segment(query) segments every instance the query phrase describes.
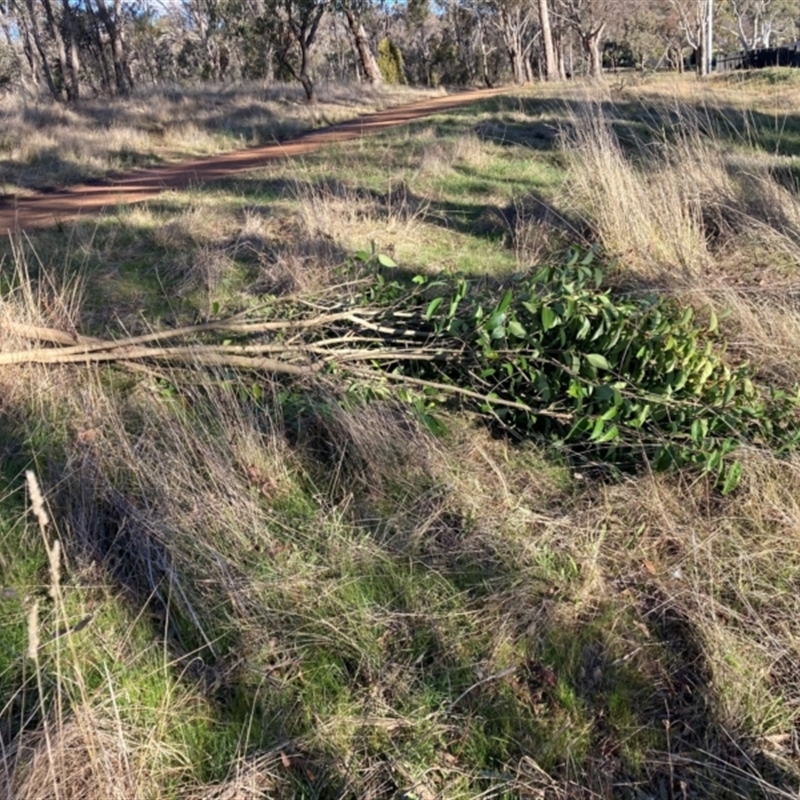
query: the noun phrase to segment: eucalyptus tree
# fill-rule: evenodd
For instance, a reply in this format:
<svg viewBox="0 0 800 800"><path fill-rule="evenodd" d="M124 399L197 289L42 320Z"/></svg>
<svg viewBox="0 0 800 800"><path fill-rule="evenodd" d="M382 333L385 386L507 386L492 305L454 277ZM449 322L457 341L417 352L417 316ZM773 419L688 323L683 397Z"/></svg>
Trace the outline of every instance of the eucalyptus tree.
<svg viewBox="0 0 800 800"><path fill-rule="evenodd" d="M554 81L559 80L562 76L558 68L558 64L550 17L550 11L549 0L538 0L538 10L544 60L544 74L547 81Z"/></svg>
<svg viewBox="0 0 800 800"><path fill-rule="evenodd" d="M101 21L111 47L116 89L118 94L125 95L133 88L133 78L128 63L128 57L125 38L125 21L122 0L112 0L111 5L104 0L86 0L87 7L95 12Z"/></svg>
<svg viewBox="0 0 800 800"><path fill-rule="evenodd" d="M798 14L798 6L795 0L726 0L725 7L730 14L735 25L735 33L742 49L747 51L761 47L775 46L781 38L786 38L794 33L795 23L800 21Z"/></svg>
<svg viewBox="0 0 800 800"><path fill-rule="evenodd" d="M437 45L442 31L443 23L441 15L432 13L429 0L407 0L401 8L400 24L396 33L402 32L402 45L404 49L405 63L413 83L429 86L435 84L434 64L436 60Z"/></svg>
<svg viewBox="0 0 800 800"><path fill-rule="evenodd" d="M384 81L363 23L364 18L371 10L370 0L335 0L335 10L343 15L347 23L348 29L352 37L354 48L364 74L369 82L374 85L379 85Z"/></svg>
<svg viewBox="0 0 800 800"><path fill-rule="evenodd" d="M534 6L527 0L492 0L491 5L494 15L494 23L501 37L507 52L514 82L518 84L532 81L533 76L530 59L534 43L539 33Z"/></svg>
<svg viewBox="0 0 800 800"><path fill-rule="evenodd" d="M559 11L568 26L573 29L579 38L589 62L589 74L595 79L601 79L603 74L602 59L602 39L610 18L617 6L617 0L559 0Z"/></svg>
<svg viewBox="0 0 800 800"><path fill-rule="evenodd" d="M0 32L2 32L2 40L0 40L0 89L8 88L25 80L27 71L17 25L10 13L10 3L6 0L0 0Z"/></svg>
<svg viewBox="0 0 800 800"><path fill-rule="evenodd" d="M309 103L316 102L315 88L311 73L310 59L322 19L330 4L329 0L268 0L265 28L275 47L275 55L281 67L302 85Z"/></svg>
<svg viewBox="0 0 800 800"><path fill-rule="evenodd" d="M625 0L626 4L616 24L616 36L620 38L629 49L635 65L643 71L648 63L655 64L656 68L666 65L672 68L681 69L683 38L677 16L669 0Z"/></svg>
<svg viewBox="0 0 800 800"><path fill-rule="evenodd" d="M713 46L714 38L713 28L714 14L714 0L669 0L677 13L680 21L680 27L686 42L693 51L697 71L700 76L706 76L710 74L712 67Z"/></svg>

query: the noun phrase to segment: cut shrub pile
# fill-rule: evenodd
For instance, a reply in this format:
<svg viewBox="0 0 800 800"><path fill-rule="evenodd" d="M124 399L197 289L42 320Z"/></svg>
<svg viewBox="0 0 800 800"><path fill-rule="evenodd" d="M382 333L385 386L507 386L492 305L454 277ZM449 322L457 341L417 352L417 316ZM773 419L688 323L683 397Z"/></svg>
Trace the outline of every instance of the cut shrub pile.
<svg viewBox="0 0 800 800"><path fill-rule="evenodd" d="M566 263L514 278L509 286L487 286L463 278L387 280L379 268L397 266L386 256L362 251L357 258L379 267L367 290L331 305L298 306L271 298L256 318L248 315L121 341L83 340L62 350L45 349L4 355L3 362L149 361L261 370L319 379L353 395L386 396L389 384L402 384L399 393L434 431L442 426L431 411L456 397L515 435L540 437L587 463L630 468L645 461L657 470L693 465L712 475L724 493L734 490L741 476L741 464L730 456L741 446L765 447L784 455L800 442L798 394L758 385L748 364L727 364L714 310L701 322L693 309L670 298L614 292L603 288L604 269L594 264L595 252L572 249ZM155 340L186 338L187 344L154 347ZM239 337L200 341L197 336L221 334ZM251 392L258 401L262 391L256 382Z"/></svg>

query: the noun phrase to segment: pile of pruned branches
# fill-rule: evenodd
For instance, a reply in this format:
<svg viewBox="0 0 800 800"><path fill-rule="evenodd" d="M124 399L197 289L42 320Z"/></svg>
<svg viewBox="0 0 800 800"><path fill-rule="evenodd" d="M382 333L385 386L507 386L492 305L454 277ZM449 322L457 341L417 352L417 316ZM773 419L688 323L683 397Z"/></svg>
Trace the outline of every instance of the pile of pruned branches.
<svg viewBox="0 0 800 800"><path fill-rule="evenodd" d="M275 300L259 310L196 325L117 340L76 337L48 329L15 326L15 332L52 345L0 355L0 363L116 363L253 370L323 381L343 389L356 384L386 395L387 387L433 421L430 411L443 402L459 399L518 436L537 436L590 460L627 467L646 461L657 470L691 465L712 474L726 493L737 485L742 467L732 454L743 445L766 447L783 454L800 443L798 395L758 385L749 366L728 364L713 310L701 315L669 298L613 293L603 287L603 270L594 264L594 254L573 249L566 263L525 275L497 288L461 278L415 278L409 282L388 279L378 270L362 290L331 302L303 303Z"/></svg>

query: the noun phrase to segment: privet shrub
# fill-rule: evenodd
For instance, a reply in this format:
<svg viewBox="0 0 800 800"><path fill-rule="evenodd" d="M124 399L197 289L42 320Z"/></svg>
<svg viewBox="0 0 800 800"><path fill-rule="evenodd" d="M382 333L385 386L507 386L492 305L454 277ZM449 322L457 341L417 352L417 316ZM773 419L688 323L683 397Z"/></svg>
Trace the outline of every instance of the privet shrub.
<svg viewBox="0 0 800 800"><path fill-rule="evenodd" d="M382 76L385 82L389 84L404 84L408 81L406 81L402 54L400 48L387 37L386 37L379 42L377 61Z"/></svg>
<svg viewBox="0 0 800 800"><path fill-rule="evenodd" d="M462 279L450 280L415 278L415 290L379 278L368 299L387 305L410 328L426 331L425 360L403 359L381 369L471 391L470 401L516 435L541 437L586 459L627 467L647 461L655 470L694 465L714 475L726 493L737 485L742 466L730 455L743 445L768 447L782 454L800 443L800 411L798 396L758 384L748 364L728 364L714 311L708 310L701 321L693 309L670 298L634 295L603 289L604 270L594 264L594 254L573 250L565 266L549 267L518 279L500 295ZM428 392L432 404L442 394L435 387Z"/></svg>

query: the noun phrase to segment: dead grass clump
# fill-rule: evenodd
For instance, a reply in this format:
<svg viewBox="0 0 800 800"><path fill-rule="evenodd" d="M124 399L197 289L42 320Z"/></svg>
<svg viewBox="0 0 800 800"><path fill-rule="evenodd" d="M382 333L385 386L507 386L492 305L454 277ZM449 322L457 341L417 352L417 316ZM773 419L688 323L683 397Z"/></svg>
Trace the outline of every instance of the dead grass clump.
<svg viewBox="0 0 800 800"><path fill-rule="evenodd" d="M709 256L695 184L685 184L671 165L662 162L661 168L647 172L638 169L624 153L607 121L596 112L575 120L572 137L565 142L566 154L571 163L564 191L569 207L585 214L593 235L610 255L617 257L632 271L649 273L667 271L672 278L694 274L707 265ZM681 167L688 175L699 165L698 159ZM705 163L701 161L703 173L693 176L699 183L707 172Z"/></svg>
<svg viewBox="0 0 800 800"><path fill-rule="evenodd" d="M645 727L660 719L669 728L662 753L649 753L646 770L656 770L659 762L689 786L702 780L711 797L739 791L743 797L752 792L778 797L799 778L790 753L799 709L795 687L797 654L799 630L790 608L799 565L796 545L797 525L790 512L798 505L790 498L797 482L796 465L755 454L747 459L747 481L735 499L719 502L703 480L645 476L601 490L601 497L590 495L574 507L569 524L571 549L583 574L598 574L579 609L606 603L617 609L615 628L627 640L625 661L647 676L652 690L640 696L637 707ZM598 520L597 511L601 505L608 510Z"/></svg>
<svg viewBox="0 0 800 800"><path fill-rule="evenodd" d="M225 241L223 249L226 256L247 269L246 291L252 295L314 295L329 286L347 255L338 244L329 237L306 227L307 221L282 213L283 209L268 207L264 208L246 208L238 220L236 232Z"/></svg>
<svg viewBox="0 0 800 800"><path fill-rule="evenodd" d="M800 260L797 220L799 205L796 197L772 180L770 159L749 160L746 165L732 153L721 135L707 134L707 123L687 109L679 109L678 134L626 153L607 122L597 111L574 121L573 139L567 139L566 153L571 162L565 197L571 197L590 222L592 232L610 255L618 256L629 271L654 277L659 273L686 281L725 269L725 260L756 254L763 261L766 252L783 264Z"/></svg>
<svg viewBox="0 0 800 800"><path fill-rule="evenodd" d="M428 203L413 194L405 184L390 186L385 193L375 193L367 190L359 191L342 184L323 184L319 186L300 186L297 190L297 198L300 204L299 215L303 225L313 236L322 237L335 243L349 253L361 248L372 240L382 251L391 251L395 245L421 239L421 227Z"/></svg>
<svg viewBox="0 0 800 800"><path fill-rule="evenodd" d="M0 348L6 347L9 341L9 328L3 329L3 322L57 328L73 334L77 329L86 286L86 274L80 270L75 271L54 269L44 265L37 254L20 239L11 239L13 264L8 271L8 282L0 298Z"/></svg>
<svg viewBox="0 0 800 800"><path fill-rule="evenodd" d="M439 176L450 170L456 165L461 165L477 169L486 166L492 159L484 144L475 132L464 134L454 138L438 138L434 129L430 128L431 134L415 135L415 140L421 147L421 157L419 163L419 170L424 174Z"/></svg>
<svg viewBox="0 0 800 800"><path fill-rule="evenodd" d="M544 198L534 195L527 195L516 200L506 216L510 242L520 268L529 269L534 265L545 263L566 251L571 244L586 238L586 231L580 229L579 223L571 219Z"/></svg>
<svg viewBox="0 0 800 800"><path fill-rule="evenodd" d="M196 203L172 218L168 223L154 227L153 232L154 241L158 246L166 249L188 251L199 245L203 245L220 240L231 230L234 223L233 215L218 207L213 201Z"/></svg>
<svg viewBox="0 0 800 800"><path fill-rule="evenodd" d="M74 717L57 722L47 721L48 732L38 731L22 734L4 751L0 776L4 792L18 800L57 800L65 798L85 798L89 800L134 800L151 796L156 787L152 784L146 766L137 764L142 742L128 735L118 720L110 721L91 709L76 709Z"/></svg>
<svg viewBox="0 0 800 800"><path fill-rule="evenodd" d="M586 216L592 235L609 255L618 259L620 275L633 283L681 297L681 302L691 302L698 308L712 306L727 319L724 326L733 356L750 360L784 385L795 385L800 377L800 362L791 350L798 324L794 270L800 262L800 199L772 178L773 159L765 155L743 158L697 116L680 108L683 125L675 136L656 137L654 144L624 149L606 120L596 113L577 120L567 155L571 163L565 191L577 213Z"/></svg>
<svg viewBox="0 0 800 800"><path fill-rule="evenodd" d="M288 246L267 254L260 260L259 275L253 286L254 293L281 296L293 294L312 294L329 285L335 272L330 263L343 263L346 256L328 240L324 239L303 240L296 246ZM329 258L334 252L336 258Z"/></svg>
<svg viewBox="0 0 800 800"><path fill-rule="evenodd" d="M423 431L404 406L391 401L362 403L355 390L352 403L332 397L311 397L296 419L286 420L290 435L299 451L306 454L309 472L315 476L315 483L339 502L349 496L362 509L355 514L380 513L379 509L391 506L407 493L419 491L424 484L431 482L432 461L436 448L434 440Z"/></svg>
<svg viewBox="0 0 800 800"><path fill-rule="evenodd" d="M275 750L238 760L232 767L232 774L224 780L210 785L200 785L186 789L182 796L186 800L261 800L266 797L277 798L289 797L281 791L283 789L280 772L287 769L285 762L288 757L281 747Z"/></svg>

